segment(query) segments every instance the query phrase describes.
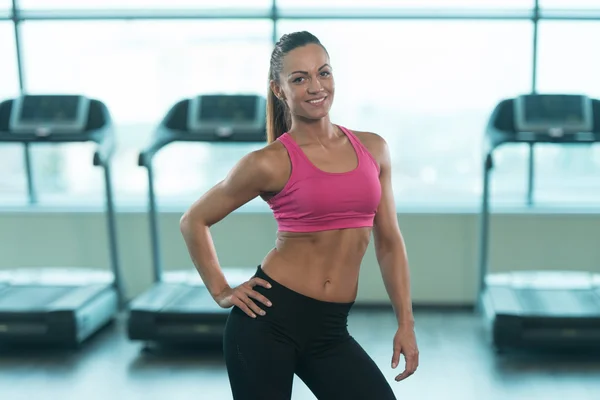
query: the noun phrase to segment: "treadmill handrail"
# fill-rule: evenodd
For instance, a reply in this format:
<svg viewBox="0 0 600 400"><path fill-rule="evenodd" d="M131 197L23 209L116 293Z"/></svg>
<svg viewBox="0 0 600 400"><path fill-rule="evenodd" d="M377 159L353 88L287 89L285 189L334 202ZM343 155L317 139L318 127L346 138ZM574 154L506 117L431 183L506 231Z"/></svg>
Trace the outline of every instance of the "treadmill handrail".
<svg viewBox="0 0 600 400"><path fill-rule="evenodd" d="M113 129L111 128L102 135L100 136L102 140L97 140L98 146L93 157L93 165L98 166L107 167L116 150L115 134ZM105 129L109 129L113 125L110 123L112 119L108 109L104 103L101 104L101 109L107 124ZM97 136L96 132L94 132L93 136Z"/></svg>
<svg viewBox="0 0 600 400"><path fill-rule="evenodd" d="M515 98L501 100L496 106L488 119L485 129L485 152L486 157L492 153L497 148L506 144L529 143L529 144L544 143L567 145L571 144L576 145L582 145L600 142L600 118L595 116L595 122L590 132L581 132L581 134L551 135L553 134L538 134L526 135L526 132L521 132L515 129L507 130L503 130L498 128L495 123L499 118L500 112L506 112L505 108L512 107ZM596 112L600 112L600 101L592 98L593 108Z"/></svg>
<svg viewBox="0 0 600 400"><path fill-rule="evenodd" d="M197 130L189 125L189 107L192 99L186 98L178 101L171 106L157 126L148 145L138 154L138 166L151 167L151 163L153 158L157 152L167 145L173 142L221 143L233 142L240 143L266 143L266 124L259 128L250 124L247 128L254 133L251 135L233 133L232 131L242 132L245 128L241 126L231 127L218 127L213 124L208 123L206 129ZM262 132L259 140L256 134L257 132Z"/></svg>
<svg viewBox="0 0 600 400"><path fill-rule="evenodd" d="M94 129L89 129L83 134L54 132L53 134L46 136L42 136L34 134L13 134L9 131L0 130L0 142L9 143L34 144L37 143L53 143L57 144L62 143L74 143L93 142L97 145L93 157L93 166L106 166L114 154L116 146L114 138L114 133L111 116L105 104L94 99L89 99L98 105L105 123L101 127ZM8 100L2 103L14 102L14 100Z"/></svg>
<svg viewBox="0 0 600 400"><path fill-rule="evenodd" d="M175 137L168 133L169 132L160 125L156 130L155 134L152 139L150 143L141 151L138 157L138 165L148 168L150 167L153 158L162 148L171 143L175 141Z"/></svg>
<svg viewBox="0 0 600 400"><path fill-rule="evenodd" d="M99 166L106 167L109 163L115 153L116 147L114 136L111 134L105 136L104 141L100 142L97 148L94 153L93 160L93 166Z"/></svg>

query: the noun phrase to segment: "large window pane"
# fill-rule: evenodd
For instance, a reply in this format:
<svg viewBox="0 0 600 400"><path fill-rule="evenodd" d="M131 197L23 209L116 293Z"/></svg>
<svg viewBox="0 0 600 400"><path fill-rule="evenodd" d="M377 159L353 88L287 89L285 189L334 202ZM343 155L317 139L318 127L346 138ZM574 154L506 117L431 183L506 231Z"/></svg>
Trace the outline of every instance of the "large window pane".
<svg viewBox="0 0 600 400"><path fill-rule="evenodd" d="M0 99L3 99L14 96L19 93L18 72L17 60L15 46L14 32L12 23L2 21L0 24L0 54L2 54L2 62L0 62Z"/></svg>
<svg viewBox="0 0 600 400"><path fill-rule="evenodd" d="M119 151L114 163L116 192L121 201L132 196L138 199L146 194L146 171L137 166L137 153L146 143L154 127L171 105L182 98L202 93L221 92L266 93L269 56L271 51L272 25L270 21L215 21L63 22L28 22L23 25L24 50L29 91L35 93L80 92L106 102L117 125ZM187 144L169 146L156 157L156 182L158 195L173 196L199 192L222 177L226 168L239 158L240 148L213 151L211 147ZM91 164L92 146L83 151L81 144L56 150L44 149L36 157L38 180L46 192L72 198L102 192L101 175Z"/></svg>
<svg viewBox="0 0 600 400"><path fill-rule="evenodd" d="M539 28L539 45L538 88L539 92L551 92L582 93L600 99L600 81L597 74L600 69L600 54L594 50L597 46L597 39L600 35L600 22L584 22L542 21ZM596 145L592 147L570 148L554 146L546 146L540 149L537 160L538 178L541 192L563 193L581 201L597 202L600 196L600 147Z"/></svg>
<svg viewBox="0 0 600 400"><path fill-rule="evenodd" d="M3 10L7 10L11 8L12 7L12 3L11 0L0 0L0 11Z"/></svg>
<svg viewBox="0 0 600 400"><path fill-rule="evenodd" d="M307 29L317 35L329 51L336 81L336 98L332 113L333 120L350 128L377 132L386 138L391 148L394 165L394 187L398 203L413 202L474 202L481 191L482 136L489 114L500 99L531 91L532 25L526 22L384 21L279 21L278 34ZM499 160L495 186L496 192L521 196L524 191L525 161L523 150L514 148L503 151L505 161Z"/></svg>
<svg viewBox="0 0 600 400"><path fill-rule="evenodd" d="M544 8L565 9L600 9L600 2L597 0L540 0L540 7Z"/></svg>
<svg viewBox="0 0 600 400"><path fill-rule="evenodd" d="M11 144L0 144L0 183L0 203L4 202L9 197L22 195L26 187L24 180L25 176L23 170L23 153L22 146ZM19 94L18 72L13 25L9 22L0 22L0 54L2 54L2 60L0 63L0 102Z"/></svg>
<svg viewBox="0 0 600 400"><path fill-rule="evenodd" d="M539 91L576 92L583 92L590 95L600 97L600 80L597 73L600 69L600 53L595 51L600 33L600 22L587 22L541 21L539 28L539 54L538 77L538 87Z"/></svg>
<svg viewBox="0 0 600 400"><path fill-rule="evenodd" d="M315 8L332 9L363 8L406 9L427 9L431 7L432 11L439 8L450 9L470 8L481 9L529 9L533 7L533 0L457 0L453 1L443 0L355 0L351 1L343 0L277 0L277 5L283 9L289 8L300 9Z"/></svg>
<svg viewBox="0 0 600 400"><path fill-rule="evenodd" d="M0 0L0 20L4 20L1 22L3 22L11 17L11 11L10 7L11 7L10 3L4 3Z"/></svg>
<svg viewBox="0 0 600 400"><path fill-rule="evenodd" d="M180 8L191 9L211 9L234 8L242 7L245 8L266 8L271 6L271 0L222 0L218 1L210 0L87 0L83 1L79 0L20 0L20 6L25 9L51 9L55 10L60 9L162 9L176 9Z"/></svg>

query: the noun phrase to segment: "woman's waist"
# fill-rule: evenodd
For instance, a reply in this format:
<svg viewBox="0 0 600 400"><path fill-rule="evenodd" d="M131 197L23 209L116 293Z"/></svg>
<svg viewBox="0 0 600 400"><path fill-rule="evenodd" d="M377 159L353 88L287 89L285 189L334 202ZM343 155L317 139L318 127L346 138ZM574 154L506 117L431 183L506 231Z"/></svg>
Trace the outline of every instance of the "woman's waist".
<svg viewBox="0 0 600 400"><path fill-rule="evenodd" d="M299 253L274 249L264 259L261 266L262 270L273 279L283 286L310 298L325 302L346 303L353 302L357 294L358 278L361 261L361 257L340 257L336 259L330 255L322 257L307 250Z"/></svg>
<svg viewBox="0 0 600 400"><path fill-rule="evenodd" d="M354 296L347 296L335 297L321 295L310 286L304 286L302 280L295 280L294 276L287 271L280 269L269 268L264 265L259 265L255 274L256 277L266 280L272 285L269 289L258 285L253 289L266 297L273 304L265 309L268 319L275 321L288 321L287 323L309 319L317 325L326 325L330 324L344 326L348 314L354 303Z"/></svg>

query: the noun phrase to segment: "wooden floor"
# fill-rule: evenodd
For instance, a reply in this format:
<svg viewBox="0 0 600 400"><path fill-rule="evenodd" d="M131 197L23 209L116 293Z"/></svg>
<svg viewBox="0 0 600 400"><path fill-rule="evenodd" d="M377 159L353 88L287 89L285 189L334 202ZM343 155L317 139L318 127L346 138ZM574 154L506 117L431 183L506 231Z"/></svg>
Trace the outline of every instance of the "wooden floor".
<svg viewBox="0 0 600 400"><path fill-rule="evenodd" d="M398 383L392 381L397 372L390 368L395 321L390 311L354 310L350 317L349 326L351 333L373 357L390 381L399 399L416 399L489 400L502 399L571 400L600 399L600 359L589 356L496 355L488 346L482 334L479 319L469 311L416 311L416 316L421 365L417 373L404 382ZM129 342L126 338L121 322L116 322L91 340L82 350L65 352L15 349L4 349L0 354L0 399L13 400L61 400L112 399L219 400L231 399L226 372L220 354L204 354L187 351L183 353L157 353L142 351L142 344ZM315 399L301 381L296 378L293 399Z"/></svg>

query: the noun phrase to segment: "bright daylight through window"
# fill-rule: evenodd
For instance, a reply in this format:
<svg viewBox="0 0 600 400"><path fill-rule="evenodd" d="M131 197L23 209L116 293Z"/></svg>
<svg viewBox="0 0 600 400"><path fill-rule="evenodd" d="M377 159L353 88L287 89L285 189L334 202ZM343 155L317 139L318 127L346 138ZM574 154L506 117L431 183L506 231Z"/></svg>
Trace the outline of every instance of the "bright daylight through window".
<svg viewBox="0 0 600 400"><path fill-rule="evenodd" d="M267 94L269 60L274 38L291 31L308 30L318 36L331 54L337 93L332 110L333 121L353 129L375 131L388 141L392 153L395 197L399 206L479 205L482 186L482 140L487 120L497 101L531 91L535 81L538 92L582 93L600 97L597 73L600 68L600 53L592 51L600 34L600 21L573 21L543 20L539 22L537 71L533 72L533 22L526 17L534 5L534 0L398 0L317 0L277 0L281 15L275 23L269 18L272 0L224 0L219 2L188 0L124 0L118 1L20 0L25 20L20 23L23 82L28 93L80 93L106 102L116 125L118 149L113 162L115 193L117 204L146 204L147 172L137 165L137 156L170 106L182 98L207 93L238 93ZM181 143L168 146L155 159L156 191L162 202L185 204L225 177L230 168L245 154L263 144L216 145ZM41 202L102 204L102 171L92 165L93 144L32 147L34 178ZM539 146L535 151L536 200L559 205L571 201L594 203L600 196L600 146L585 148ZM148 9L161 11L178 10L234 12L241 8L262 14L251 18L229 19L54 20L27 20L27 12L50 13ZM492 190L494 202L524 205L527 189L528 147L511 145L496 151ZM293 13L303 9L334 15L338 10L368 8L372 11L380 10L429 12L432 16L442 9L455 13L476 11L492 16L513 10L522 13L522 19L505 20L500 18L447 20L441 19L294 19ZM26 202L27 192L22 145L3 145L0 149L0 197L7 201ZM0 26L0 50L5 57L0 65L0 96L4 99L19 94L18 64L12 21L1 21ZM600 8L595 0L540 0L540 6L559 10ZM10 7L11 1L0 0L0 9ZM258 199L253 205L265 207Z"/></svg>

